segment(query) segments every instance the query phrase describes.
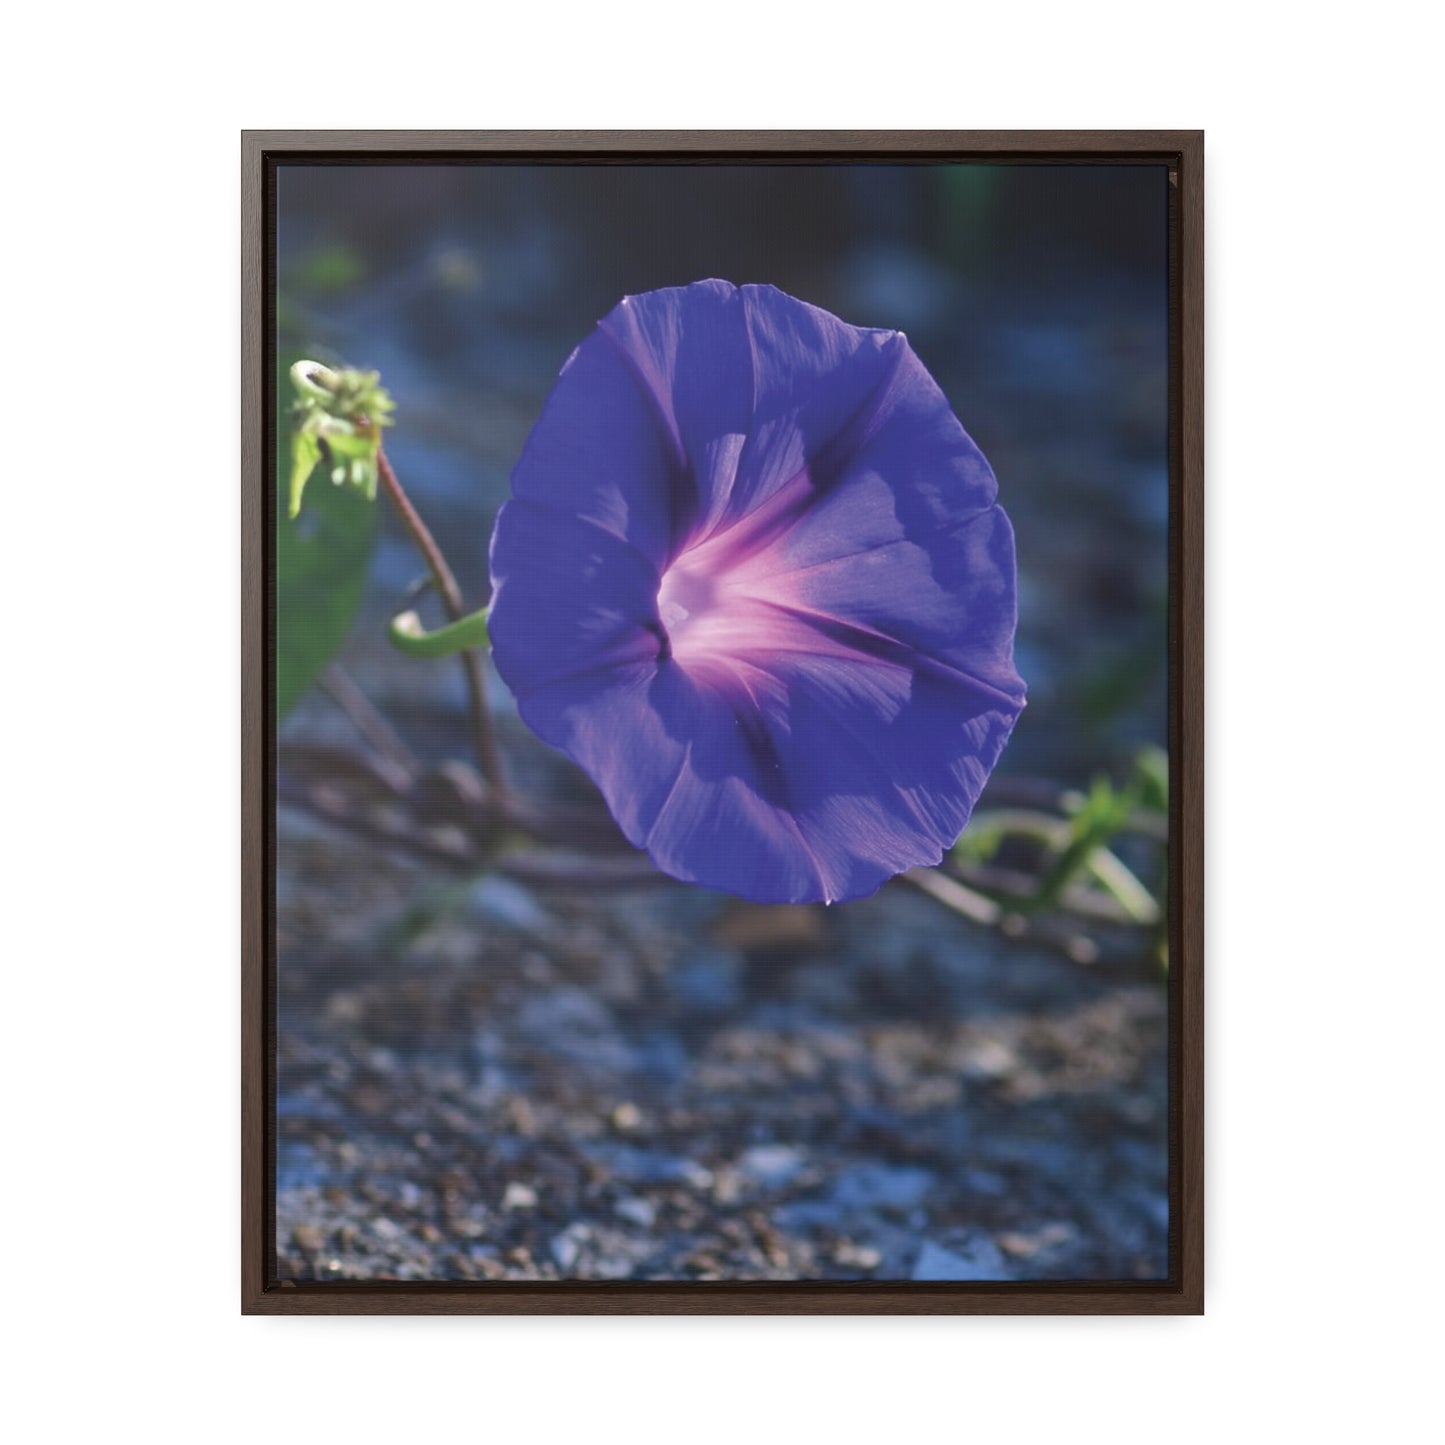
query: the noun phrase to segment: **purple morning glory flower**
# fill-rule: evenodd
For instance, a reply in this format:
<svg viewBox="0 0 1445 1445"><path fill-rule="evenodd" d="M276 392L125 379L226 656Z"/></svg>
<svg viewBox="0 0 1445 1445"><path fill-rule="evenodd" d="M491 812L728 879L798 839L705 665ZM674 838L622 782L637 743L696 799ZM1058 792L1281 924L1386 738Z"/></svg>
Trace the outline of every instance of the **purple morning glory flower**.
<svg viewBox="0 0 1445 1445"><path fill-rule="evenodd" d="M897 872L938 862L961 832L1024 704L1025 690L1012 662L1016 609L1014 542L991 469L900 332L855 328L774 288L712 281L625 298L569 357L518 462L493 534L491 634L496 665L532 731L573 758L596 782L625 836L669 875L761 901L838 901L869 894Z"/></svg>

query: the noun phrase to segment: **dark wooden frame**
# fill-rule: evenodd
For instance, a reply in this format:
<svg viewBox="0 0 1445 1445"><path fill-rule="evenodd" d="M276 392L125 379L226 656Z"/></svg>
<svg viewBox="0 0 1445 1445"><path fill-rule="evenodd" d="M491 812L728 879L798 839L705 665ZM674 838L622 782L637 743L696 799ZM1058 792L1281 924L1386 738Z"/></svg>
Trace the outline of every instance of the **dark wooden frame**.
<svg viewBox="0 0 1445 1445"><path fill-rule="evenodd" d="M1203 132L242 132L242 1312L255 1314L1197 1314L1203 1312ZM269 638L273 589L266 544L272 528L271 261L275 163L294 160L1155 162L1170 166L1170 752L1171 772L1170 1277L1165 1283L279 1283L270 1278L274 929L272 927L273 809Z"/></svg>

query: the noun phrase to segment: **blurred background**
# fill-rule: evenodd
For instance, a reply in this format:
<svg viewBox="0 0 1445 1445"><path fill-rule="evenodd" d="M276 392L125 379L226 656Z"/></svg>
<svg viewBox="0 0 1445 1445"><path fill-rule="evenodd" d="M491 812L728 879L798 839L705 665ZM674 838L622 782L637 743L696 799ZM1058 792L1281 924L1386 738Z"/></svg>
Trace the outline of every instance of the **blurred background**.
<svg viewBox="0 0 1445 1445"><path fill-rule="evenodd" d="M906 884L837 908L754 908L692 887L549 891L485 869L446 866L286 803L278 811L277 1265L283 1279L1151 1279L1168 1273L1164 920L1069 893L1057 919L1008 910L983 923ZM1047 874L1088 816L1156 804L1155 820L1103 840L1156 901L1165 897L1160 800L1130 780L1158 775L1167 722L1167 173L1162 166L357 166L282 166L278 176L277 349L379 370L398 407L386 451L455 568L470 606L486 603L486 541L512 465L564 358L622 295L709 277L772 283L857 325L902 328L993 466L1019 541L1020 609L1017 661L1030 701L979 811L1036 807L1066 819L1063 842L979 835L965 879ZM336 664L280 725L281 764L302 771L362 746L357 720L373 709L412 757L430 769L468 755L464 686L454 663L404 660L386 644L385 625L423 565L383 503L357 608ZM490 696L512 776L539 796L585 801L590 785L522 728L495 677ZM318 636L329 593L281 590L277 646Z"/></svg>

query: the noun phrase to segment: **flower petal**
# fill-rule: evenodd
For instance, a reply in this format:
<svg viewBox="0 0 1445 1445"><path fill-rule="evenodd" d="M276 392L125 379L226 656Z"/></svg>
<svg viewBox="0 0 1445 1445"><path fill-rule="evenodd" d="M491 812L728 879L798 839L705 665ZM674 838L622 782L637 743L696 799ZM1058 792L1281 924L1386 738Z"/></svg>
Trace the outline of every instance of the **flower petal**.
<svg viewBox="0 0 1445 1445"><path fill-rule="evenodd" d="M819 492L833 480L850 455L860 446L886 407L907 347L901 333L850 327L825 311L795 300L773 287L752 285L741 288L753 375L753 409L747 439L732 492L722 516L724 525L738 521L790 484Z"/></svg>
<svg viewBox="0 0 1445 1445"><path fill-rule="evenodd" d="M766 726L786 785L786 806L818 864L829 902L865 896L899 871L936 864L961 833L1018 717L1019 707L959 677L899 657L851 664L800 652L777 655L748 679Z"/></svg>
<svg viewBox="0 0 1445 1445"><path fill-rule="evenodd" d="M815 616L819 627L840 623L896 642L912 652L964 674L1022 705L1025 689L1012 663L1016 616L1015 544L1011 523L996 505L953 528L883 542L831 559L795 566L775 558L757 565L779 569L770 576L771 590L802 612ZM750 577L736 585L755 585Z"/></svg>
<svg viewBox="0 0 1445 1445"><path fill-rule="evenodd" d="M635 369L606 337L595 331L568 358L512 473L513 497L564 515L580 516L631 544L660 567L672 553L677 535L692 513L691 492L664 421L640 385Z"/></svg>
<svg viewBox="0 0 1445 1445"><path fill-rule="evenodd" d="M815 494L787 532L785 555L794 566L836 559L900 538L921 539L956 527L996 504L997 483L989 464L952 412L948 402L914 352L906 346L872 423L829 487Z"/></svg>
<svg viewBox="0 0 1445 1445"><path fill-rule="evenodd" d="M563 750L594 779L620 828L634 846L647 849L659 867L671 876L765 901L803 901L824 896L825 885L808 844L778 793L777 763L768 738L746 702L666 661L601 670L540 688L518 700L523 718L540 737Z"/></svg>
<svg viewBox="0 0 1445 1445"><path fill-rule="evenodd" d="M520 698L536 688L574 676L656 658L666 645L656 610L658 571L638 550L595 523L513 499L502 507L495 523L490 556L494 590L489 622L495 664L506 685Z"/></svg>
<svg viewBox="0 0 1445 1445"><path fill-rule="evenodd" d="M681 288L670 288L625 298L598 326L630 366L670 442L676 467L688 479L676 501L681 529L693 535L712 526L727 504L753 411L752 359L740 292L727 282L709 280Z"/></svg>
<svg viewBox="0 0 1445 1445"><path fill-rule="evenodd" d="M565 753L595 781L623 835L638 848L645 847L650 829L684 762L688 740L669 731L650 696L659 670L654 660L595 670L542 686L518 697L519 713L536 735Z"/></svg>
<svg viewBox="0 0 1445 1445"><path fill-rule="evenodd" d="M660 669L652 690L652 701L670 734L686 739L686 752L668 794L649 827L645 844L656 865L672 876L728 891L762 902L807 901L827 896L828 884L821 865L788 806L782 768L769 735L748 698L690 676L670 662Z"/></svg>

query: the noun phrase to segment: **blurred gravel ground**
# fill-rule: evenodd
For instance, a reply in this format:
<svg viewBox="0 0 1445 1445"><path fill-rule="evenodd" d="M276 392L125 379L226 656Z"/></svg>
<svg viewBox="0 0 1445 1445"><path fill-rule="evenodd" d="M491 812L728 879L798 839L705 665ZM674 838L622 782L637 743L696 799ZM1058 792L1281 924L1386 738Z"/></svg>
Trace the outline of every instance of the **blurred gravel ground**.
<svg viewBox="0 0 1445 1445"><path fill-rule="evenodd" d="M838 909L759 910L684 887L605 899L544 900L495 879L456 890L433 921L416 910L435 882L410 864L321 834L283 814L282 846L290 865L281 886L277 1242L282 1279L1151 1279L1167 1274L1165 999L1163 987L1136 970L1094 971L973 928L900 887Z"/></svg>

